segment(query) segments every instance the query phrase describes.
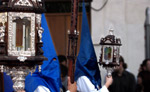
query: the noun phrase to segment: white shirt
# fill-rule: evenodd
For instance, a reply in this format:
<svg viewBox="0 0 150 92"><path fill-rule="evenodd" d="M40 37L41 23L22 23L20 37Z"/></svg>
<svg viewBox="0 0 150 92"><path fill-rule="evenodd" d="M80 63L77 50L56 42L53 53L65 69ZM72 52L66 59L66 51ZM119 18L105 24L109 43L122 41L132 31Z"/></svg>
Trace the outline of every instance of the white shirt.
<svg viewBox="0 0 150 92"><path fill-rule="evenodd" d="M101 89L97 90L93 84L91 82L86 76L82 76L78 78L77 83L77 90L80 92L109 92L107 88L105 87L107 86L103 86Z"/></svg>
<svg viewBox="0 0 150 92"><path fill-rule="evenodd" d="M37 87L34 91L35 92L52 92L46 87L41 85ZM61 92L63 92L61 88L60 91Z"/></svg>
<svg viewBox="0 0 150 92"><path fill-rule="evenodd" d="M47 88L41 85L37 87L34 92L49 92L51 91Z"/></svg>
<svg viewBox="0 0 150 92"><path fill-rule="evenodd" d="M95 89L95 87L91 82L86 76L82 76L78 78L77 83L77 90L80 92L109 92L107 88L105 87L107 86L103 86L100 90ZM49 92L51 91L47 88L41 85L39 86L38 86L34 92Z"/></svg>

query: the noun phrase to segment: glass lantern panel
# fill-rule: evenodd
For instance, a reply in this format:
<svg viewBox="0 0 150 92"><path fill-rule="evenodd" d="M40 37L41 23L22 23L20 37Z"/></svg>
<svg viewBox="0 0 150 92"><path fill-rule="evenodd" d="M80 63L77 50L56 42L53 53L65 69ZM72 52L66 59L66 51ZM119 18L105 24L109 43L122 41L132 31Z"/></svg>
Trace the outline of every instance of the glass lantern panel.
<svg viewBox="0 0 150 92"><path fill-rule="evenodd" d="M116 55L114 55L116 58L116 63L120 64L119 63L120 53L120 46L115 46L115 50L114 54Z"/></svg>
<svg viewBox="0 0 150 92"><path fill-rule="evenodd" d="M106 64L110 62L112 62L113 58L113 46L108 45L104 45L106 46L103 46L103 62L106 62Z"/></svg>
<svg viewBox="0 0 150 92"><path fill-rule="evenodd" d="M35 13L30 13L14 12L8 12L8 55L11 56L35 56Z"/></svg>
<svg viewBox="0 0 150 92"><path fill-rule="evenodd" d="M26 17L25 17L22 19L19 18L19 17L15 17L17 18L13 20L13 32L14 34L12 44L14 49L16 49L18 51L22 50L25 51L29 50L31 47L31 35L30 37L31 29L31 25L30 27L31 23L31 19Z"/></svg>

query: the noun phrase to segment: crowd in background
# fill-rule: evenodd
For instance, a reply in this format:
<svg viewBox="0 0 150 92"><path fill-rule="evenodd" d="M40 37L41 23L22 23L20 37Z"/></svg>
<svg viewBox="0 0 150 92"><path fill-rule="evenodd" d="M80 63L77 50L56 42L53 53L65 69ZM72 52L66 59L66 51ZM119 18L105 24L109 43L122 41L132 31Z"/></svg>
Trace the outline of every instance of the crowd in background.
<svg viewBox="0 0 150 92"><path fill-rule="evenodd" d="M119 66L114 69L113 74L112 72L113 81L112 85L108 88L110 92L149 92L150 90L150 59L145 59L140 66L138 72L139 70L137 78L129 71L127 69L127 64L125 62L123 57L121 55L119 62L120 63ZM67 89L67 81L68 81L67 79L68 71L67 58L65 56L61 55L58 56L58 57L60 64L61 76L63 92L65 92Z"/></svg>

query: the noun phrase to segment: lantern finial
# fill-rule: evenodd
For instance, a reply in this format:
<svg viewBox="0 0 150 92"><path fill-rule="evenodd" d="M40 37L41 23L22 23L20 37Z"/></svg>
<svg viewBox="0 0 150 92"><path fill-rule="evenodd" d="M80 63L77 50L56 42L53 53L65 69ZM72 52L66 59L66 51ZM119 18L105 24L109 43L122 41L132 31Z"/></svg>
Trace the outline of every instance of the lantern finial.
<svg viewBox="0 0 150 92"><path fill-rule="evenodd" d="M109 33L110 35L114 35L114 26L111 24L109 27Z"/></svg>

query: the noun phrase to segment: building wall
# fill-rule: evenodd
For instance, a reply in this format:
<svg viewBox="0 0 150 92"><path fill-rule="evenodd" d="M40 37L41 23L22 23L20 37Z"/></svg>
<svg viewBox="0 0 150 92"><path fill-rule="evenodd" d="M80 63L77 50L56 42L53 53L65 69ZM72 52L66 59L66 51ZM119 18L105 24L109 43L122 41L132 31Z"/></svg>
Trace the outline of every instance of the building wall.
<svg viewBox="0 0 150 92"><path fill-rule="evenodd" d="M94 9L98 9L103 5L106 0L93 0L93 1L91 5L91 22L92 28L91 26L92 33L92 37L93 43L95 47L96 55L97 53L97 57L99 60L100 52L100 48L99 41L100 43L100 38L105 36L109 33L108 31L111 25L113 25L114 33L116 36L121 38L122 43L121 50L121 54L124 58L126 63L128 64L128 68L130 72L132 72L135 76L136 78L138 71L138 69L145 57L145 48L144 31L145 13L146 7L150 7L150 0L109 0L103 9L99 11L95 11ZM101 75L103 79L106 74L105 71L102 67L101 69Z"/></svg>

